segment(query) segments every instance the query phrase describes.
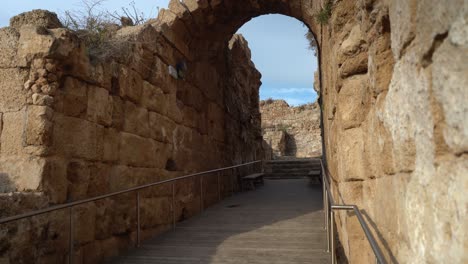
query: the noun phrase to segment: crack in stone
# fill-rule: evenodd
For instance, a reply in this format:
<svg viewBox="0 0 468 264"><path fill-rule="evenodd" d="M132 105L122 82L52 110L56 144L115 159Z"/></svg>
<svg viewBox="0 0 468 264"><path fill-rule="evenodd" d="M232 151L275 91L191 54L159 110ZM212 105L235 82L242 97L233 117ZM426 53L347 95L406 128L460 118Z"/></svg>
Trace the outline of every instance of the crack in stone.
<svg viewBox="0 0 468 264"><path fill-rule="evenodd" d="M422 62L422 66L425 68L432 64L433 60L432 61L433 55L445 40L448 36L448 31L445 32L440 34L438 34L435 36L430 49L423 55Z"/></svg>

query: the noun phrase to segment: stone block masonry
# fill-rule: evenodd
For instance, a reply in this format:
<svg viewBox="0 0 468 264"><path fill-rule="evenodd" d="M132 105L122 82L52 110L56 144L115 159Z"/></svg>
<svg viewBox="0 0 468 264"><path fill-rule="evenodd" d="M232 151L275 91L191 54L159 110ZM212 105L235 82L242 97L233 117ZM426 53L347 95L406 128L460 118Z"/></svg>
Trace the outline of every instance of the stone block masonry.
<svg viewBox="0 0 468 264"><path fill-rule="evenodd" d="M79 200L191 173L251 161L262 156L258 104L258 91L260 84L260 75L251 62L247 44L241 36L235 36L215 63L190 59L160 29L166 26L161 19L138 27L121 28L116 34L114 41L125 44L126 48L103 61L89 57L85 43L72 32L62 27L55 14L40 9L12 18L11 26L0 30L0 200L2 204L1 217L12 215L56 204ZM133 244L135 237L134 194L75 207L75 263L98 263ZM65 263L68 255L67 241L66 212L58 212L0 227L0 262L15 263ZM141 217L144 238L169 229L173 220L170 205L171 185L142 191ZM188 180L176 184L176 219L181 220L198 213L200 205L198 180ZM188 66L186 78L177 80L169 75L168 67L184 61ZM213 188L206 188L203 203L207 207L218 199L218 192ZM207 176L204 184L211 187L217 179ZM213 84L208 81L215 77L226 82ZM222 177L221 187L228 180ZM224 187L222 196L229 191Z"/></svg>

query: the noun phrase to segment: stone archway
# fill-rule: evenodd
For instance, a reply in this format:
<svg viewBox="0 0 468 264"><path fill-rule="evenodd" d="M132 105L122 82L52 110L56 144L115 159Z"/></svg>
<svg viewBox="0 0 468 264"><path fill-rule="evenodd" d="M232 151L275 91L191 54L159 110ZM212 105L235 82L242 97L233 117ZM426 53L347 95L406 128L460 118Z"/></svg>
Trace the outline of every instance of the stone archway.
<svg viewBox="0 0 468 264"><path fill-rule="evenodd" d="M325 1L301 0L172 0L169 10L163 10L158 18L142 26L121 28L113 38L124 46L108 60L90 61L84 42L72 32L62 27L55 15L41 11L23 14L12 19L11 26L0 30L0 132L0 174L2 182L9 182L6 191L15 193L5 198L12 214L25 210L22 200L31 201L28 209L88 197L186 173L254 159L260 156L258 137L258 89L260 76L251 63L247 44L240 38L228 43L239 27L253 17L269 13L277 13L294 17L305 23L314 33L321 48L319 53L321 97L324 145L332 182L333 193L339 203L356 204L362 208L388 259L394 262L463 262L465 257L463 243L467 229L465 221L467 157L466 100L467 84L466 0L454 0L449 4L438 1L414 1L352 0L334 1L328 23L318 24L315 18ZM107 247L125 248L132 236L132 217L122 213L131 209L129 201L119 200L98 206L94 204L80 210L79 215L88 221L78 228L81 259L92 255L94 248L115 253ZM342 246L339 251L352 263L368 263L374 257L355 219L343 213L339 215L336 224ZM25 246L23 239L25 232L45 223L25 223L7 241L15 250L8 256L16 261L25 251L28 261L31 253L59 263L67 250L60 250L66 237L50 233L40 237L43 241L55 245L56 251L44 257L39 244ZM197 212L193 197L196 193L196 182L178 186L179 215L190 216ZM157 204L158 215L146 214L148 230L162 230L165 222L159 215L169 214L163 191L148 194L147 198ZM168 66L177 69L186 64L186 72L177 79L168 73ZM65 228L58 214L48 225L59 231ZM119 204L119 213L104 209ZM80 228L90 227L95 229L80 232ZM114 223L120 223L122 228L112 228ZM206 204L213 202L208 194ZM419 241L429 241L423 247Z"/></svg>

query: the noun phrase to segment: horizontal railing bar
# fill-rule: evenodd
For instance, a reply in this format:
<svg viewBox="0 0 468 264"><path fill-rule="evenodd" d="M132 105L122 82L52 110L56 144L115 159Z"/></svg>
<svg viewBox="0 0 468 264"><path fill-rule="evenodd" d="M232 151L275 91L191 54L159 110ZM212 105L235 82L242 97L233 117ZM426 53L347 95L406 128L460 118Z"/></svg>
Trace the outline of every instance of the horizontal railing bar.
<svg viewBox="0 0 468 264"><path fill-rule="evenodd" d="M377 243L373 235L363 217L357 205L347 205L345 204L335 205L333 198L331 194L330 187L328 181L324 175L328 175L327 170L326 172L322 161L321 159L321 166L323 174L322 177L327 193L329 201L331 210L353 210L358 220L375 255L377 259L379 264L385 264L387 263L380 248Z"/></svg>
<svg viewBox="0 0 468 264"><path fill-rule="evenodd" d="M155 186L173 182L197 176L219 172L227 170L241 167L262 162L260 159L256 161L250 162L238 165L231 166L212 170L191 174L178 177L170 179L138 186L123 190L107 194L85 199L78 201L63 204L50 207L43 209L30 212L0 219L0 224L3 224L27 218L59 210L64 209L99 200L127 193L144 189Z"/></svg>

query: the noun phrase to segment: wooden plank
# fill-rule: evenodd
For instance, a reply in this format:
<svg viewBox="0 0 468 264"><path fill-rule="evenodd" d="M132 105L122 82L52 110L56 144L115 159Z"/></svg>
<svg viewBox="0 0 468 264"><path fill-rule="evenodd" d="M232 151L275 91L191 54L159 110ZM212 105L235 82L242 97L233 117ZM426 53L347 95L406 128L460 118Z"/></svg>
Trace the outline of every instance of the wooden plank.
<svg viewBox="0 0 468 264"><path fill-rule="evenodd" d="M245 192L231 197L214 206L208 208L203 213L177 225L176 230L144 242L140 248L131 250L127 253L115 259L112 263L119 264L141 264L145 263L166 264L186 264L190 263L213 264L285 264L329 264L330 255L325 252L326 246L326 236L323 226L322 194L320 186L309 186L307 179L295 179L293 180L266 180L264 187L254 192Z"/></svg>

